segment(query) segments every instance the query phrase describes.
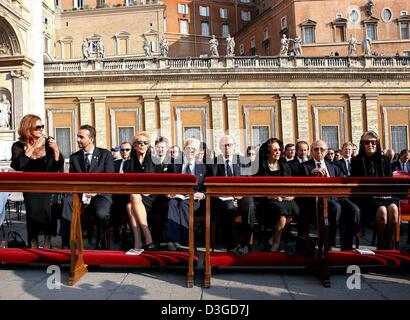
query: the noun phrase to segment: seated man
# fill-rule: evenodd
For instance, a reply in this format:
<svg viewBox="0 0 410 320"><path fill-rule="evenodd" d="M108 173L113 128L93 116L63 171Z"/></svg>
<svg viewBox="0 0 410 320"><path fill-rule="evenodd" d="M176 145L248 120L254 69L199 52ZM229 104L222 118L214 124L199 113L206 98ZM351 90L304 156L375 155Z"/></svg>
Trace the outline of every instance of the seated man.
<svg viewBox="0 0 410 320"><path fill-rule="evenodd" d="M169 200L168 209L168 215L166 236L168 243L166 248L170 251L174 251L178 250L181 244L188 245L189 211L189 198L184 195L168 195ZM192 138L188 138L185 143L184 147L183 160L183 164L169 164L167 172L170 173L174 173L191 174L197 176L198 180L197 186L194 189L194 211L198 211L201 205L201 201L205 199L203 180L206 173L206 166L203 162L196 161L196 157L199 151L200 144L199 140Z"/></svg>
<svg viewBox="0 0 410 320"><path fill-rule="evenodd" d="M329 226L329 239L331 247L336 245L336 235L337 225L340 223L341 250L352 250L353 237L360 221L360 209L347 198L338 198L330 197L328 200ZM325 158L327 151L327 146L325 142L321 140L316 140L311 147L311 153L312 159L302 164L300 168L300 176L336 177L343 176L340 167L330 162L325 160ZM310 208L314 207L314 200L310 198L307 202L310 202L304 206ZM302 227L307 228L307 226Z"/></svg>
<svg viewBox="0 0 410 320"><path fill-rule="evenodd" d="M212 204L212 211L221 218L223 225L224 242L228 250L238 255L242 255L248 252L247 244L248 245L253 231L255 219L256 209L253 197L233 196L235 197L224 197L214 198ZM232 136L226 135L220 139L219 146L223 154L219 155L216 159L215 164L209 167L209 171L208 175L213 176L239 176L243 175L243 169L241 165L247 161L235 153L235 141ZM235 219L238 213L241 215L241 233L239 236L236 230Z"/></svg>
<svg viewBox="0 0 410 320"><path fill-rule="evenodd" d="M112 156L110 151L95 146L95 142L96 132L94 127L89 125L82 125L79 129L77 135L77 142L80 150L70 156L70 167L69 172L80 173L114 173L114 165ZM111 194L82 194L82 203L86 210L90 210L97 215L97 236L96 249L105 249L109 248L109 239L104 237L105 232L109 228L110 210L112 202L112 198ZM64 196L61 226L62 244L64 249L69 247L70 231L70 227L72 215L73 198L71 194Z"/></svg>

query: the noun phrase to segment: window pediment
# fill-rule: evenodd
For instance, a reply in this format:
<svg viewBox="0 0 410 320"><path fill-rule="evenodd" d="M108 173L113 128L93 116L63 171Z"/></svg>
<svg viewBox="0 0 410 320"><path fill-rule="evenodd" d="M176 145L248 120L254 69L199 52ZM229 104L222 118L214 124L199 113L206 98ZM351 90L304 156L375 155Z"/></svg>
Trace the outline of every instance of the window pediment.
<svg viewBox="0 0 410 320"><path fill-rule="evenodd" d="M308 19L309 20L306 20L301 23L300 24L301 27L310 26L316 26L317 22L316 22L312 20Z"/></svg>
<svg viewBox="0 0 410 320"><path fill-rule="evenodd" d="M347 24L348 20L346 18L338 17L340 18L336 18L334 21L330 22L334 25L343 25Z"/></svg>
<svg viewBox="0 0 410 320"><path fill-rule="evenodd" d="M398 18L397 19L398 22L410 22L410 15L403 15Z"/></svg>
<svg viewBox="0 0 410 320"><path fill-rule="evenodd" d="M375 17L371 16L372 17L369 17L363 20L362 23L365 24L374 23L378 23L379 21L379 19Z"/></svg>

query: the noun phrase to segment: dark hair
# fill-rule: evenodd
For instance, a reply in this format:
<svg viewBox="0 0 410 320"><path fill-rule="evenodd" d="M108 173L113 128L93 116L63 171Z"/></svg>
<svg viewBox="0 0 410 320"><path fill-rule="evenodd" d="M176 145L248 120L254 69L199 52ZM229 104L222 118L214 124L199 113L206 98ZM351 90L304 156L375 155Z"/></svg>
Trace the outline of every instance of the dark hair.
<svg viewBox="0 0 410 320"><path fill-rule="evenodd" d="M154 145L156 146L158 144L164 142L166 145L167 147L169 143L167 138L162 136L159 136L155 141Z"/></svg>
<svg viewBox="0 0 410 320"><path fill-rule="evenodd" d="M249 145L246 150L246 154L248 154L248 152L252 150L255 151L256 151L256 147L252 145Z"/></svg>
<svg viewBox="0 0 410 320"><path fill-rule="evenodd" d="M403 149L400 153L400 157L404 155L406 153L410 153L410 150L408 149Z"/></svg>
<svg viewBox="0 0 410 320"><path fill-rule="evenodd" d="M92 125L84 124L86 125L82 125L78 128L81 130L88 130L89 132L89 138L94 140L93 141L95 142L96 135L96 131L95 127L91 126Z"/></svg>
<svg viewBox="0 0 410 320"><path fill-rule="evenodd" d="M288 148L295 147L295 144L289 143L291 144L286 144L284 150L286 151Z"/></svg>
<svg viewBox="0 0 410 320"><path fill-rule="evenodd" d="M296 145L296 152L301 144L306 144L307 146L308 151L309 149L309 145L306 141L302 140L301 140L297 142Z"/></svg>

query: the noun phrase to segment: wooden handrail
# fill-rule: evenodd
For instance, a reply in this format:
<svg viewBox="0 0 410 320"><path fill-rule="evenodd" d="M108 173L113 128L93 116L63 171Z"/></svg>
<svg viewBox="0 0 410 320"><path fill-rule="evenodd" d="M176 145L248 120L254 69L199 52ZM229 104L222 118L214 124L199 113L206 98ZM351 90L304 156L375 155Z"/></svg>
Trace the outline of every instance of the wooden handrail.
<svg viewBox="0 0 410 320"><path fill-rule="evenodd" d="M224 196L292 196L317 197L322 203L323 210L318 212L319 249L320 257L318 266L322 276L322 281L325 286L330 285L330 281L328 269L328 216L327 197L384 196L394 196L405 198L410 194L410 175L403 175L395 177L354 177L332 178L305 177L209 177L204 180L207 195L206 200L206 223L205 230L206 234L205 245L205 264L204 287L210 287L211 281L210 238L210 217L211 197Z"/></svg>
<svg viewBox="0 0 410 320"><path fill-rule="evenodd" d="M81 173L39 173L17 172L0 172L0 191L4 191L65 193L73 193L73 212L71 226L70 248L71 252L71 262L69 284L72 285L76 283L82 275L86 273L87 269L83 259L83 247L80 217L80 200L78 193L88 192L97 193L106 193L125 194L129 193L154 194L190 194L189 227L189 256L187 282L188 287L193 287L194 273L193 269L194 257L194 235L193 228L194 222L193 189L196 185L197 181L196 177L192 175L180 174L127 174L89 173L85 174Z"/></svg>

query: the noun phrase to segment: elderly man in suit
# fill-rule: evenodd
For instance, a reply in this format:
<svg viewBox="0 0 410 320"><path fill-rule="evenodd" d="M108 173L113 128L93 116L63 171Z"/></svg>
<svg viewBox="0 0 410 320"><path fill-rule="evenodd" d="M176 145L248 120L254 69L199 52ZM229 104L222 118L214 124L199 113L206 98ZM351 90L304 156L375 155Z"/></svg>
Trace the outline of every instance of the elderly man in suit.
<svg viewBox="0 0 410 320"><path fill-rule="evenodd" d="M329 237L331 247L336 245L336 235L337 225L340 224L340 228L341 250L351 250L353 241L354 234L358 227L360 220L360 209L347 198L328 198L329 218ZM311 147L311 154L312 158L308 161L303 163L300 168L300 176L341 177L344 176L339 166L325 160L325 157L328 149L326 143L322 140L316 140Z"/></svg>
<svg viewBox="0 0 410 320"><path fill-rule="evenodd" d="M242 255L248 252L247 246L250 240L250 236L252 232L256 213L256 209L253 197L232 196L234 197L221 198L221 197L213 199L213 211L221 218L223 225L223 232L225 244L228 250L237 255ZM249 161L234 152L236 145L234 137L226 135L220 139L219 146L222 153L215 159L215 163L208 168L208 175L213 176L237 176L246 175L243 173L248 172L243 165ZM235 223L235 216L241 214L241 236L237 234Z"/></svg>
<svg viewBox="0 0 410 320"><path fill-rule="evenodd" d="M188 241L189 215L189 199L184 195L168 195L169 200L168 209L167 231L166 236L168 243L166 248L170 251L174 251L179 250L180 244L187 245ZM205 199L205 191L203 182L206 172L206 165L202 162L196 161L200 146L200 141L194 138L189 138L185 141L183 155L183 163L179 164L169 164L167 172L172 173L191 174L196 176L198 180L196 187L194 189L194 212L198 211L201 205L201 201Z"/></svg>
<svg viewBox="0 0 410 320"><path fill-rule="evenodd" d="M96 131L94 127L90 125L82 125L79 129L77 135L77 142L80 150L70 156L70 173L114 173L114 167L112 155L109 150L99 148L95 146ZM96 249L109 249L109 239L104 237L105 231L109 230L110 209L112 202L112 198L111 194L84 194L82 196L82 204L86 211L91 210L97 217L97 236ZM70 226L72 215L73 200L72 195L67 195L63 201L63 207L61 231L63 239L63 247L68 247L70 235Z"/></svg>

